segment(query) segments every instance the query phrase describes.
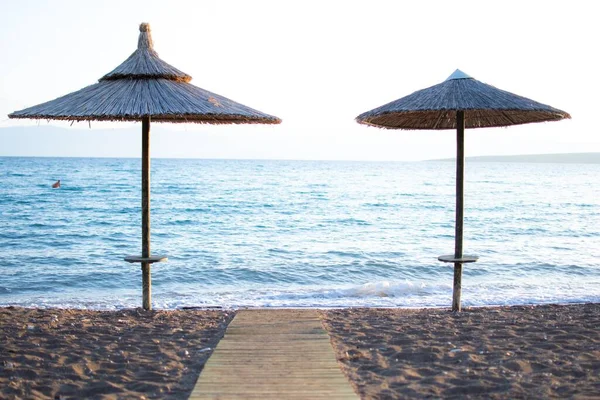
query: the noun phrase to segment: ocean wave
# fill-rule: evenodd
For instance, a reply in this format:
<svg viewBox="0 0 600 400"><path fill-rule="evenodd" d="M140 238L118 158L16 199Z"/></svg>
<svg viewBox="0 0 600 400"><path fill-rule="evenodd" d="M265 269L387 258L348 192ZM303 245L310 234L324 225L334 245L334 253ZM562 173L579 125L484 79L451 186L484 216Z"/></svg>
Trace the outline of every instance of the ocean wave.
<svg viewBox="0 0 600 400"><path fill-rule="evenodd" d="M384 297L395 297L418 296L426 296L432 294L443 292L445 293L451 286L447 284L438 284L428 285L422 282L416 283L407 281L399 282L382 281L378 282L368 283L362 285L348 288L329 291L325 292L341 298L345 298Z"/></svg>

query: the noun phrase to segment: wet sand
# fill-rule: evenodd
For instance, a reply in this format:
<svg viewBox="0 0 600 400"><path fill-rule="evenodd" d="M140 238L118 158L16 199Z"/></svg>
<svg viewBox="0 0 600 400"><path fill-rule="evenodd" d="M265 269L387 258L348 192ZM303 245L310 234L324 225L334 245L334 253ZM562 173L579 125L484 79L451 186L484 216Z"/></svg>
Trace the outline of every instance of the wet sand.
<svg viewBox="0 0 600 400"><path fill-rule="evenodd" d="M339 363L355 390L364 399L446 398L455 399L480 399L559 398L600 399L600 304L475 308L456 314L440 309L409 310L399 309L349 309L321 311L324 326L329 333ZM9 307L0 309L0 399L187 399L204 365L235 313L227 311L189 310L144 312L140 310L94 311L51 309L44 310Z"/></svg>
<svg viewBox="0 0 600 400"><path fill-rule="evenodd" d="M600 399L600 304L558 305L474 308L455 314L447 310L357 309L333 310L322 313L325 327L329 331L337 358L356 391L364 399L440 398L449 399L546 399L553 398Z"/></svg>

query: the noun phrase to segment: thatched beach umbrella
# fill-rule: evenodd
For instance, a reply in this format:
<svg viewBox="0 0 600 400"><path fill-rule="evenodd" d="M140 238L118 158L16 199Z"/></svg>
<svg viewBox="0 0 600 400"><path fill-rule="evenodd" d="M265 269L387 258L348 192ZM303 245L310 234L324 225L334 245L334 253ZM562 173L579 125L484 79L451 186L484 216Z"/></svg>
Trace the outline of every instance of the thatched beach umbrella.
<svg viewBox="0 0 600 400"><path fill-rule="evenodd" d="M478 257L463 254L463 206L464 184L464 128L498 127L547 121L554 121L571 117L568 113L534 101L499 89L476 80L457 69L451 76L441 83L414 93L359 115L356 119L357 123L391 129L424 130L456 129L457 136L456 183L456 204L455 249L454 254L438 257L440 261L454 263L454 278L452 311L460 311L462 264L477 261Z"/></svg>
<svg viewBox="0 0 600 400"><path fill-rule="evenodd" d="M152 255L150 249L150 121L163 122L187 122L213 124L279 124L281 120L190 84L191 77L160 59L154 50L149 24L143 22L140 26L140 32L137 50L126 60L111 72L102 77L97 83L51 101L10 114L9 118L45 119L77 121L89 120L104 121L142 121L142 256L131 256L124 259L129 262L140 262L142 267L143 307L147 310L151 309L151 286L150 265L155 262L166 261L166 257Z"/></svg>

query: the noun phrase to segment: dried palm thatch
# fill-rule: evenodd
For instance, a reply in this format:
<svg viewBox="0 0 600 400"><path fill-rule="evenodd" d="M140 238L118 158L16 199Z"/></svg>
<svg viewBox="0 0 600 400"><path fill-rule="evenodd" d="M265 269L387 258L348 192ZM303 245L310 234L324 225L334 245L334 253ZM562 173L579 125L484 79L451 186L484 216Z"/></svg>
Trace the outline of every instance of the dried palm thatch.
<svg viewBox="0 0 600 400"><path fill-rule="evenodd" d="M149 116L154 122L186 122L216 124L276 124L282 122L279 118L266 114L190 84L191 77L160 59L153 47L149 24L143 22L140 26L140 32L137 50L126 60L111 72L102 77L99 82L51 101L9 114L9 118L47 119L77 121L86 120L111 121L139 121L143 117Z"/></svg>
<svg viewBox="0 0 600 400"><path fill-rule="evenodd" d="M389 129L429 130L456 129L457 135L455 248L454 254L437 257L440 261L454 263L454 281L452 305L452 311L460 311L462 264L477 261L478 257L463 255L464 167L464 128L498 127L546 121L555 121L571 117L568 113L477 81L460 70L456 70L445 82L419 91L359 115L356 119L357 123Z"/></svg>
<svg viewBox="0 0 600 400"><path fill-rule="evenodd" d="M474 128L497 127L547 121L554 121L571 117L568 113L480 82L458 70L440 84L421 90L359 115L356 119L358 123L391 129L428 130L457 129L456 111L464 111L465 128Z"/></svg>

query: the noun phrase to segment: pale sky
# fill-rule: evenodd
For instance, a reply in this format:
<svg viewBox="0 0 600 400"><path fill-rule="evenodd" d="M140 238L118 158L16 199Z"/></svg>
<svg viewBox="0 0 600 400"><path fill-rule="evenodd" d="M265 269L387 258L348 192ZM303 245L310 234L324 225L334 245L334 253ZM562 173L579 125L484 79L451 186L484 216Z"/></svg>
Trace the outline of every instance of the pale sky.
<svg viewBox="0 0 600 400"><path fill-rule="evenodd" d="M466 156L576 152L600 152L600 137L597 126L600 61L597 54L600 29L594 2L582 1L343 1L312 0L164 1L0 0L0 128L27 125L70 127L73 132L52 137L55 147L36 147L36 135L48 135L43 128L26 136L0 133L0 155L115 156L140 157L140 141L140 124L110 124L93 122L91 131L86 123L33 122L7 119L7 113L51 100L94 83L126 59L136 48L140 22L150 22L155 49L162 59L194 77L191 83L282 119L284 123L274 126L229 126L153 124L152 157L409 160L455 156L455 133L451 131L392 131L360 126L353 120L358 114L443 81L457 68L483 82L569 112L573 120L520 126L466 131ZM93 132L109 130L101 139Z"/></svg>

